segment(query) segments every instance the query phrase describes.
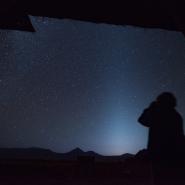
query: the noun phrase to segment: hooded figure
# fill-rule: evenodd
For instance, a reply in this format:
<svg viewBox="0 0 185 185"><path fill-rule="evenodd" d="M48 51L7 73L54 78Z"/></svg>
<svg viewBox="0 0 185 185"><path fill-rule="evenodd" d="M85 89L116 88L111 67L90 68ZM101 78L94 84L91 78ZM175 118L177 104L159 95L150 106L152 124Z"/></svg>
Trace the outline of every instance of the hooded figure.
<svg viewBox="0 0 185 185"><path fill-rule="evenodd" d="M177 112L175 108L177 104L175 96L171 93L167 92L164 92L157 97L156 101L152 102L149 107L145 109L141 115L138 120L141 124L147 127L149 127L148 150L150 156L152 160L163 161L174 161L173 159L177 160L178 159L176 158L181 159L182 155L182 149L184 144L183 125L183 121L181 115Z"/></svg>

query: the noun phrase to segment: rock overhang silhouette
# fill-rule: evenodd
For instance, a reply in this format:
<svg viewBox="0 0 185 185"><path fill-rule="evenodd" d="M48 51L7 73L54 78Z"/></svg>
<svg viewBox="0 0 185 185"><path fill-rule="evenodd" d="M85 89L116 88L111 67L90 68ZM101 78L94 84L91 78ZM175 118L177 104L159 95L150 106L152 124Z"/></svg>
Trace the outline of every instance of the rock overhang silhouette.
<svg viewBox="0 0 185 185"><path fill-rule="evenodd" d="M129 25L147 28L157 28L169 30L174 31L179 31L185 34L185 12L183 8L185 4L185 0L162 0L139 0L111 1L113 0L108 1L88 0L90 1L77 0L79 1L71 0L66 1L62 0L47 0L49 1L41 0L8 0L2 3L0 7L0 28L3 29L21 30L34 32L35 30L29 18L29 15L35 16L48 17L62 19L70 19L93 22L96 23L103 23L117 25Z"/></svg>

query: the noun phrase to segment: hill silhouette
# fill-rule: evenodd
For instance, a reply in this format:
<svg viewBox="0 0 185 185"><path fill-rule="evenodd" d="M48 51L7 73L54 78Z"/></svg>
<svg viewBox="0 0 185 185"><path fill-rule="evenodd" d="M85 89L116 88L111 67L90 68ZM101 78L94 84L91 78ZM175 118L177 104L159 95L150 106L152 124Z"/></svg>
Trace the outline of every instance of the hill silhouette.
<svg viewBox="0 0 185 185"><path fill-rule="evenodd" d="M6 159L7 160L19 160L24 159L29 160L29 159L48 160L75 160L79 157L77 156L91 156L95 158L97 160L105 161L124 160L134 156L134 155L128 153L117 156L104 156L97 153L93 151L88 151L86 152L79 148L76 148L68 152L64 153L60 153L54 152L52 150L41 148L33 147L31 148L0 148L0 160Z"/></svg>

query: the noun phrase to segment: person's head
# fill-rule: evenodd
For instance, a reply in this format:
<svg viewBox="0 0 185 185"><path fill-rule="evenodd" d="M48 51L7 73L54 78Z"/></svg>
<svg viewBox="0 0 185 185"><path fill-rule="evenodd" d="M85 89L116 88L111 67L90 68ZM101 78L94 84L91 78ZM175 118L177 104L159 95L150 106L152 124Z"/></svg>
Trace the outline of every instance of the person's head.
<svg viewBox="0 0 185 185"><path fill-rule="evenodd" d="M175 97L172 93L168 92L164 92L162 93L157 97L157 101L160 105L171 108L175 108L177 106L177 102Z"/></svg>

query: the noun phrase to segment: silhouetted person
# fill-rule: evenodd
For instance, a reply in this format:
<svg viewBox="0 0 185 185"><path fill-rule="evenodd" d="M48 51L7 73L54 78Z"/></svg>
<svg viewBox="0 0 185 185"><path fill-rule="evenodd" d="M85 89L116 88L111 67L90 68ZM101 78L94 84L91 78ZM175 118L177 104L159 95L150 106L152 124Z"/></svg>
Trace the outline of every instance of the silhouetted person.
<svg viewBox="0 0 185 185"><path fill-rule="evenodd" d="M173 94L166 92L161 94L157 97L156 101L152 102L148 108L144 110L144 111L138 120L141 124L147 127L149 127L149 131L148 148L149 153L153 159L165 159L170 155L174 156L175 155L171 153L179 154L182 148L182 143L184 138L183 131L183 121L181 115L175 110L176 104L176 99Z"/></svg>
<svg viewBox="0 0 185 185"><path fill-rule="evenodd" d="M141 115L138 120L141 124L149 128L148 149L149 155L156 169L162 169L162 167L165 167L165 171L168 171L167 167L172 169L173 168L180 165L183 158L184 137L183 130L183 121L181 115L177 112L175 108L177 104L175 96L171 93L167 92L164 92L157 97L156 101L152 102L149 107L145 109Z"/></svg>

